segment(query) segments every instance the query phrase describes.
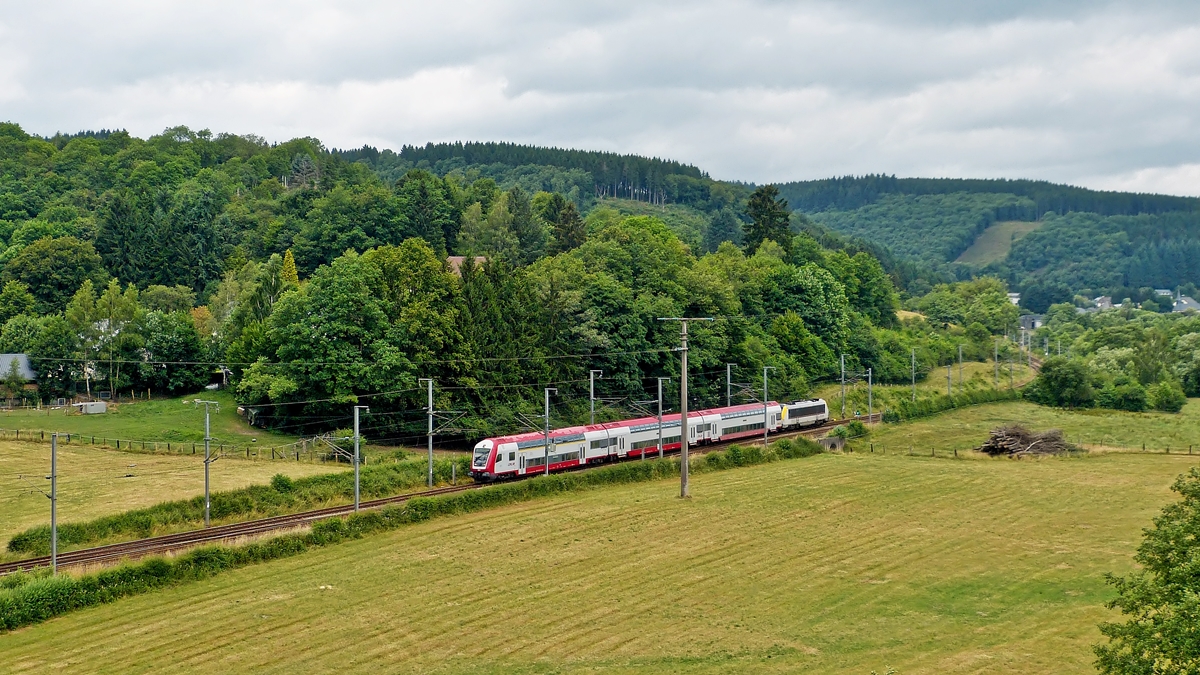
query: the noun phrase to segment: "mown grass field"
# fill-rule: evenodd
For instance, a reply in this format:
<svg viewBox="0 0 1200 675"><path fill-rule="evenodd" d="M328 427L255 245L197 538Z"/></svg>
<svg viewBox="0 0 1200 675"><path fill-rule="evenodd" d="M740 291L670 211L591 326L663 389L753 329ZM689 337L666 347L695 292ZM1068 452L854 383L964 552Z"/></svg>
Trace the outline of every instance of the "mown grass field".
<svg viewBox="0 0 1200 675"><path fill-rule="evenodd" d="M967 407L897 425L885 424L873 426L868 438L858 441L855 446L863 448L874 442L877 451L906 452L910 444L916 452L962 450L979 446L994 428L1009 423L1019 423L1038 431L1054 428L1062 430L1069 441L1099 450L1114 449L1139 451L1144 442L1148 451L1164 453L1169 446L1172 452L1186 454L1191 445L1200 463L1200 399L1191 399L1179 414L1153 412L1135 413L1107 410L1066 411L1023 402L999 403Z"/></svg>
<svg viewBox="0 0 1200 675"><path fill-rule="evenodd" d="M1111 454L1030 461L947 459L859 453L833 455L693 476L693 500L678 500L674 481L612 487L427 523L80 612L0 637L0 662L12 673L266 672L527 673L866 673L892 666L900 673L1092 673L1090 646L1100 639L1096 623L1113 616L1102 604L1111 594L1101 575L1129 570L1141 530L1172 496L1167 487L1194 462L1185 456Z"/></svg>
<svg viewBox="0 0 1200 675"><path fill-rule="evenodd" d="M193 497L203 493L203 462L201 456L133 453L64 443L58 449L58 515L60 522L81 521L151 505L163 501ZM49 500L40 493L31 491L34 486L49 491L50 444L0 441L0 551L14 534L49 521ZM269 482L271 476L279 472L295 478L326 472L347 470L344 465L283 461L249 460L224 458L211 465L211 490L220 491Z"/></svg>
<svg viewBox="0 0 1200 675"><path fill-rule="evenodd" d="M155 399L112 405L107 414L89 415L74 414L72 408L53 410L46 408L42 410L18 409L0 413L0 428L57 431L83 435L131 440L148 440L200 442L204 437L204 407L191 404L196 399L219 401L219 410L213 407L211 417L211 434L221 443L243 446L252 444L267 447L292 443L297 437L250 427L236 412L237 405L231 394L225 391L206 391L181 398Z"/></svg>
<svg viewBox="0 0 1200 675"><path fill-rule="evenodd" d="M1002 221L989 226L955 261L983 265L1003 259L1010 251L1013 243L1040 226L1042 222L1010 221Z"/></svg>

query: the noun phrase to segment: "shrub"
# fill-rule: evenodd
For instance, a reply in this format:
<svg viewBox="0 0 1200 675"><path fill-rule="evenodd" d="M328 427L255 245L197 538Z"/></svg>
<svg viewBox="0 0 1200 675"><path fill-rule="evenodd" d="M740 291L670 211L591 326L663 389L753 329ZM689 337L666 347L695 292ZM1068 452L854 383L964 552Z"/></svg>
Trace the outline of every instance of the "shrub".
<svg viewBox="0 0 1200 675"><path fill-rule="evenodd" d="M907 400L900 401L890 416L885 412L891 419L885 421L898 422L927 416L952 409L993 402L1018 400L1022 398L1022 390L1012 389L989 389L970 390L951 396L942 394L929 398L919 399L915 402Z"/></svg>
<svg viewBox="0 0 1200 675"><path fill-rule="evenodd" d="M1080 361L1056 356L1047 359L1043 364L1035 381L1030 386L1025 397L1039 404L1070 408L1090 406L1093 398L1091 383L1091 375L1086 364Z"/></svg>
<svg viewBox="0 0 1200 675"><path fill-rule="evenodd" d="M1161 382L1150 391L1150 402L1153 409L1164 412L1178 413L1186 403L1187 399L1181 388L1172 382Z"/></svg>
<svg viewBox="0 0 1200 675"><path fill-rule="evenodd" d="M1122 384L1109 384L1102 388L1096 397L1096 404L1102 408L1135 412L1141 412L1147 409L1147 393L1144 387L1136 382L1130 382Z"/></svg>
<svg viewBox="0 0 1200 675"><path fill-rule="evenodd" d="M292 479L282 473L276 474L271 478L270 484L272 488L281 493L287 493L291 492L295 489L295 485Z"/></svg>
<svg viewBox="0 0 1200 675"><path fill-rule="evenodd" d="M849 439L850 433L846 426L842 425L837 425L828 433L828 437L835 437L843 439Z"/></svg>
<svg viewBox="0 0 1200 675"><path fill-rule="evenodd" d="M846 428L850 438L858 438L867 435L868 430L861 420L853 420L848 423Z"/></svg>

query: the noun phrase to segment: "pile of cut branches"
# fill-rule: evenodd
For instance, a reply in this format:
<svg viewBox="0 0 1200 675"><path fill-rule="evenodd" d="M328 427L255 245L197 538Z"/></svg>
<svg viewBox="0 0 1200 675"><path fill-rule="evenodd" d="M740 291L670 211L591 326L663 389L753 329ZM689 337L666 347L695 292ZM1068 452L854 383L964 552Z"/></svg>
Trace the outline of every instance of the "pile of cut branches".
<svg viewBox="0 0 1200 675"><path fill-rule="evenodd" d="M992 430L990 437L978 450L988 455L997 456L1049 455L1080 451L1080 448L1067 442L1064 438L1061 430L1053 429L1042 432L1034 432L1016 423Z"/></svg>

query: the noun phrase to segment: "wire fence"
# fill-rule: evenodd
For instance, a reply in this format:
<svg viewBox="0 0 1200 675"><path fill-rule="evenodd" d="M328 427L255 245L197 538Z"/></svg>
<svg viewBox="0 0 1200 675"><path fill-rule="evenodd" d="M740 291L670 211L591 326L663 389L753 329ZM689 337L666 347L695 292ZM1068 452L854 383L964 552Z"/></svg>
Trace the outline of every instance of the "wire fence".
<svg viewBox="0 0 1200 675"><path fill-rule="evenodd" d="M36 443L50 443L53 434L57 432L60 445L91 446L130 452L154 454L187 454L204 456L204 441L152 440L126 439L98 435L36 429L0 429L0 441L7 440ZM210 453L222 457L242 457L249 459L303 461L317 463L347 461L343 458L339 458L333 448L318 438L306 438L289 444L273 446L261 446L255 443L236 443L210 442Z"/></svg>

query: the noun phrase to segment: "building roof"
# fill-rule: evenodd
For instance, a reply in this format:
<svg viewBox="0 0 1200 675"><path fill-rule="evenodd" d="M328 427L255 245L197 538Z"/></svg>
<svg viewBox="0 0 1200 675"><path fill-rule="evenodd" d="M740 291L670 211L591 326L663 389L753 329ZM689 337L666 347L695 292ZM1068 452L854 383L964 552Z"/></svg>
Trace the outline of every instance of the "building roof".
<svg viewBox="0 0 1200 675"><path fill-rule="evenodd" d="M18 371L27 381L36 380L36 373L32 370L28 356L22 353L17 354L0 354L0 378L7 376L13 361L17 361Z"/></svg>
<svg viewBox="0 0 1200 675"><path fill-rule="evenodd" d="M1181 296L1174 302L1173 312L1184 312L1193 311L1200 312L1200 304L1194 299L1188 296Z"/></svg>

